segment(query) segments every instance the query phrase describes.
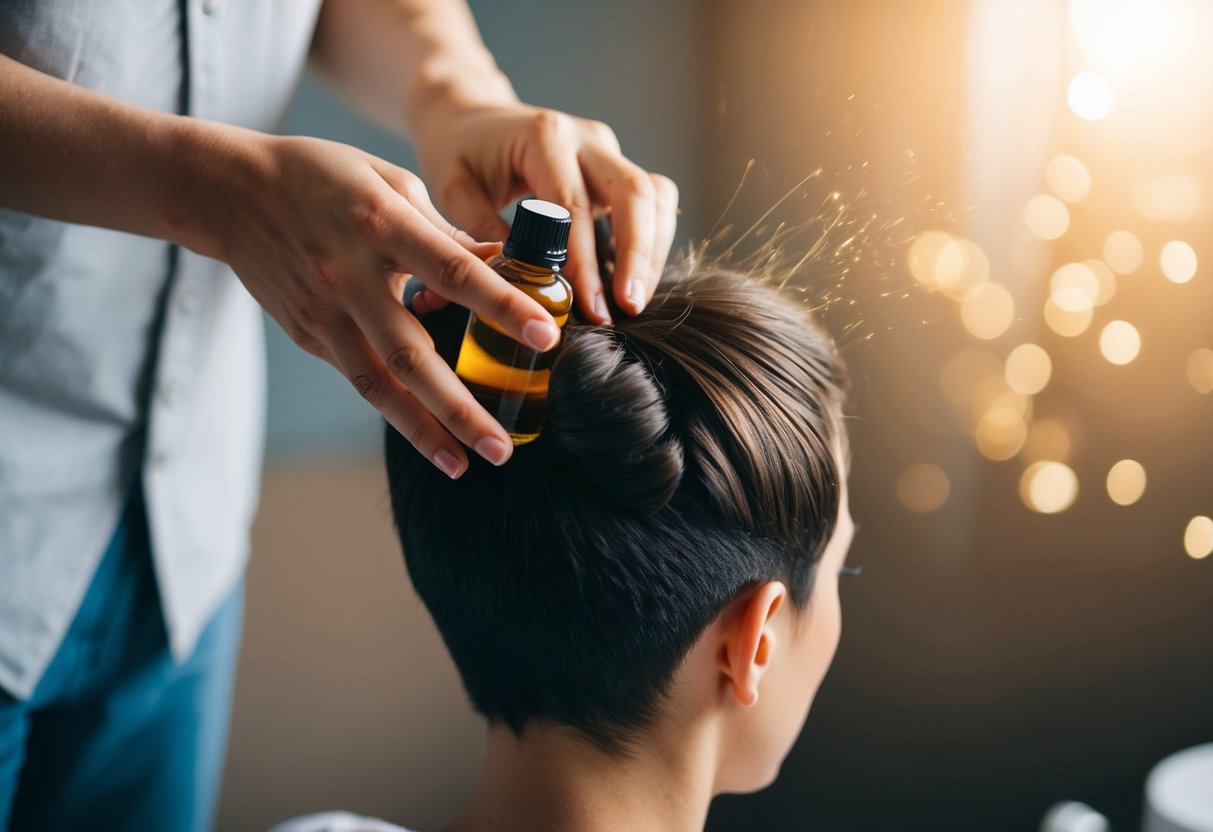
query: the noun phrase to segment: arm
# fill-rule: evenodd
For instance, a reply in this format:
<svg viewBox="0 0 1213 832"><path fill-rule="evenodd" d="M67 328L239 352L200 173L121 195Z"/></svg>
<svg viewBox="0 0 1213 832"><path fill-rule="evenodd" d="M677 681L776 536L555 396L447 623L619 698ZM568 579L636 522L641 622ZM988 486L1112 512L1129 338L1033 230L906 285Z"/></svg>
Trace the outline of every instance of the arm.
<svg viewBox="0 0 1213 832"><path fill-rule="evenodd" d="M611 212L618 260L612 293L620 309L637 315L656 288L675 234L678 191L667 177L649 173L622 155L615 134L604 124L520 103L482 42L464 0L324 0L311 55L317 68L378 122L411 132L421 167L445 216L480 239L502 239L508 230L497 214L500 207L528 192L568 207L573 215L568 273L583 314L591 321L609 322L602 281L596 267L593 226L595 208Z"/></svg>
<svg viewBox="0 0 1213 832"><path fill-rule="evenodd" d="M416 176L352 147L308 138L283 138L137 107L50 77L0 55L0 206L59 220L94 225L166 239L228 263L256 299L302 347L335 365L374 407L433 462L454 478L467 468L463 442L497 465L508 459L512 446L505 431L476 401L436 353L422 327L399 302L406 273L414 273L434 289L500 322L513 336L539 350L552 347L559 333L544 309L500 279L478 256L488 252L439 216Z"/></svg>
<svg viewBox="0 0 1213 832"><path fill-rule="evenodd" d="M191 156L184 149L193 144L202 157L212 155L206 145L222 140L188 119L135 107L50 77L0 54L0 159L0 203L11 209L70 222L99 226L160 238L205 249L206 245L184 212L194 201L187 185L190 179L177 160Z"/></svg>
<svg viewBox="0 0 1213 832"><path fill-rule="evenodd" d="M433 119L442 108L472 104L515 105L519 103L511 85L483 43L467 5L461 0L324 0L312 45L311 60L318 72L337 87L368 116L387 128L413 135L412 128Z"/></svg>

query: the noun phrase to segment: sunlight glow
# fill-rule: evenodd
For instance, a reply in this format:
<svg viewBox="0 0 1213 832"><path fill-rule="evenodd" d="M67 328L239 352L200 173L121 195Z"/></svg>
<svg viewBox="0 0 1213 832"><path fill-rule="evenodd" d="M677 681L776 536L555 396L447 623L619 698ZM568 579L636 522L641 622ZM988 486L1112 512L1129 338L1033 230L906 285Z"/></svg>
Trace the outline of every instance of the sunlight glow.
<svg viewBox="0 0 1213 832"><path fill-rule="evenodd" d="M1067 100L1073 113L1086 120L1095 121L1104 118L1112 112L1116 103L1116 89L1102 76L1089 70L1084 70L1076 75L1070 82L1067 92Z"/></svg>
<svg viewBox="0 0 1213 832"><path fill-rule="evenodd" d="M1182 10L1182 4L1165 0L1069 0L1067 7L1070 27L1084 56L1091 66L1123 83L1147 83L1171 69L1190 43L1178 14Z"/></svg>

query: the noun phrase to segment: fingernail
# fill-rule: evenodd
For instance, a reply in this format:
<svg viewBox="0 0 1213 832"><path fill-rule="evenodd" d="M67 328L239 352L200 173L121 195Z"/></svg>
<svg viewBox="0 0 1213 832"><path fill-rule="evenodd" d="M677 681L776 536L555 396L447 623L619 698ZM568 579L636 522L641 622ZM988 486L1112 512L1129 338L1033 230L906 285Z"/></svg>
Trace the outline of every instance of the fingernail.
<svg viewBox="0 0 1213 832"><path fill-rule="evenodd" d="M522 329L523 340L531 348L540 351L545 351L555 346L559 335L558 329L550 319L546 321L536 319L526 322Z"/></svg>
<svg viewBox="0 0 1213 832"><path fill-rule="evenodd" d="M605 297L602 293L597 293L593 302L593 307L595 314L603 324L610 325L611 321L609 310Z"/></svg>
<svg viewBox="0 0 1213 832"><path fill-rule="evenodd" d="M454 480L458 477L460 468L460 463L457 457L444 449L440 449L433 456L433 463L449 477Z"/></svg>
<svg viewBox="0 0 1213 832"><path fill-rule="evenodd" d="M475 443L474 448L477 453L496 467L502 465L509 455L510 447L500 439L490 436L484 436Z"/></svg>
<svg viewBox="0 0 1213 832"><path fill-rule="evenodd" d="M645 290L643 282L638 278L630 278L627 290L627 296L631 302L635 313L637 314L643 310L645 301Z"/></svg>

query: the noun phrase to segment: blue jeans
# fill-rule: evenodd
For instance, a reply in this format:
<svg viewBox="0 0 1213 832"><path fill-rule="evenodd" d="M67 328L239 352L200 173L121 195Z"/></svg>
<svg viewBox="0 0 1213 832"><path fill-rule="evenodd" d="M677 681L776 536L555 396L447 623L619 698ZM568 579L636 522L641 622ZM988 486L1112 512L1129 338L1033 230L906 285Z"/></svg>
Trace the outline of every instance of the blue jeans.
<svg viewBox="0 0 1213 832"><path fill-rule="evenodd" d="M64 641L29 700L21 702L0 691L0 830L162 830L166 832L205 832L211 825L226 747L231 695L243 617L243 585L238 587L215 614L192 653L183 663L176 663L169 652L150 555L148 532L141 492L136 485L114 535Z"/></svg>

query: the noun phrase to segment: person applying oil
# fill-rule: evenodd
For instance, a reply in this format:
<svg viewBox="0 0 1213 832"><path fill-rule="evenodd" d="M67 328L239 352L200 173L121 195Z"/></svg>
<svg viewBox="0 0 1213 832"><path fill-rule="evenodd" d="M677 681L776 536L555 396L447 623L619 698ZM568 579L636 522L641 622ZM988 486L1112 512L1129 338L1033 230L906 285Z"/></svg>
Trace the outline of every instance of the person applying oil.
<svg viewBox="0 0 1213 832"><path fill-rule="evenodd" d="M456 365L456 373L483 407L498 420L510 435L515 446L530 442L540 435L546 416L550 370L560 346L546 352L537 352L512 339L498 324L475 313L471 313ZM500 255L489 262L490 267L545 308L561 328L567 323L573 300L572 287L560 271L567 259L567 245L571 223L570 211L559 205L538 199L526 199L519 202L511 230Z"/></svg>

